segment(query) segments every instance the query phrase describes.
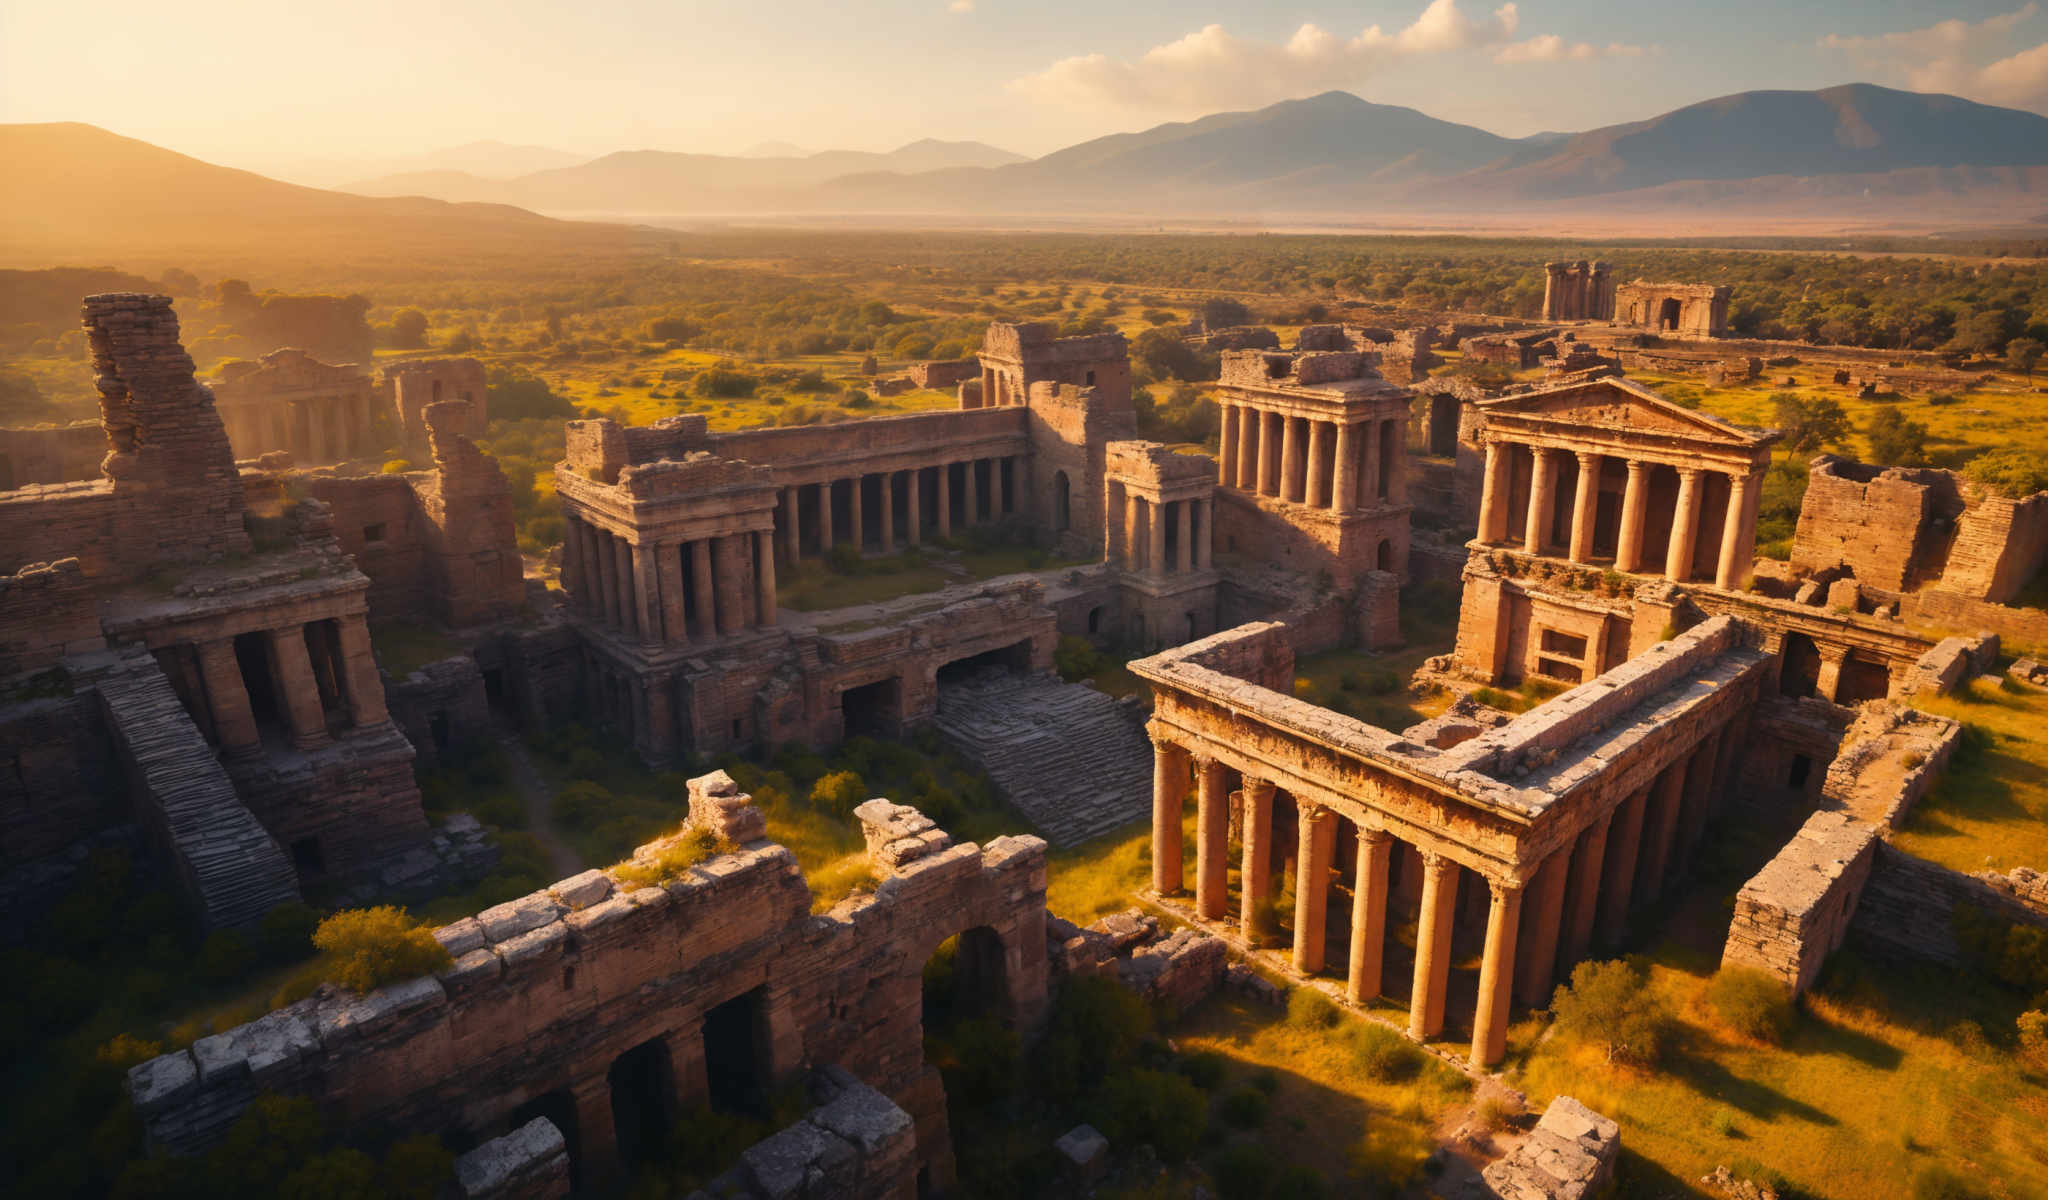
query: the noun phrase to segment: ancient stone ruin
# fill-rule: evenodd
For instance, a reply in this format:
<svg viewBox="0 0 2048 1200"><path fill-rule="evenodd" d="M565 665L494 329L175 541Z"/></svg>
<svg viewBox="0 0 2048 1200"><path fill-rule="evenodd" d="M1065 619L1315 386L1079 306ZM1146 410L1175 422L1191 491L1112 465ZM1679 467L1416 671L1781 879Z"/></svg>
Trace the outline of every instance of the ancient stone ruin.
<svg viewBox="0 0 2048 1200"><path fill-rule="evenodd" d="M1728 310L1732 289L1724 285L1665 283L1652 283L1638 280L1615 288L1610 316L1616 324L1682 338L1719 338L1727 332Z"/></svg>

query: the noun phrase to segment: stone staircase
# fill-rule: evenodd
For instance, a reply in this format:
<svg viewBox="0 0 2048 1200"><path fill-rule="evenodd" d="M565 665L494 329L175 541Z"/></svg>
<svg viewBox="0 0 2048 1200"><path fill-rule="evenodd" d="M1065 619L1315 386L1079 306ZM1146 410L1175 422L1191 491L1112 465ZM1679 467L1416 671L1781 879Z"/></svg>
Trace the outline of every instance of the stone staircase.
<svg viewBox="0 0 2048 1200"><path fill-rule="evenodd" d="M1143 729L1117 700L1086 686L1063 683L1052 677L992 669L966 679L941 685L936 726L944 741L987 771L1003 798L1029 818L1048 841L1057 846L1072 845L1147 817L1151 807L1152 753Z"/></svg>
<svg viewBox="0 0 2048 1200"><path fill-rule="evenodd" d="M174 856L181 883L193 894L207 928L252 927L275 905L299 899L296 871L279 846L241 800L208 743L183 707L156 661L145 651L123 653L118 667L95 682L111 735L120 751L143 822L158 834Z"/></svg>

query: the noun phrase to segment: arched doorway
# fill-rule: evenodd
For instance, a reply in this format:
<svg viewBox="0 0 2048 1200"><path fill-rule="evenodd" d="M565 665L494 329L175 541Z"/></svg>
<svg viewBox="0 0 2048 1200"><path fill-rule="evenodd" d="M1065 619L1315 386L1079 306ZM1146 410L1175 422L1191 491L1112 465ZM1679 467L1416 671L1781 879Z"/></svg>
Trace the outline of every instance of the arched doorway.
<svg viewBox="0 0 2048 1200"><path fill-rule="evenodd" d="M1662 301L1659 312L1658 326L1661 330L1674 331L1680 327L1681 307L1680 301L1675 298L1667 298Z"/></svg>
<svg viewBox="0 0 2048 1200"><path fill-rule="evenodd" d="M1391 572L1393 568L1393 551L1390 539L1381 539L1378 544L1375 557L1376 569L1380 571Z"/></svg>
<svg viewBox="0 0 2048 1200"><path fill-rule="evenodd" d="M1063 471L1057 471L1054 476L1053 485L1054 495L1053 532L1066 532L1070 527L1070 486L1067 474Z"/></svg>

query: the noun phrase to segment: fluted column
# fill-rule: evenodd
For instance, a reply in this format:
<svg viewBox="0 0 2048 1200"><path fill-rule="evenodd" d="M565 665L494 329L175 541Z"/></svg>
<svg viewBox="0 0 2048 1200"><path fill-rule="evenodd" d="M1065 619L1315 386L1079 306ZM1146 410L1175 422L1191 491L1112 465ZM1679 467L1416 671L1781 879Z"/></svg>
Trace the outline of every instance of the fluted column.
<svg viewBox="0 0 2048 1200"><path fill-rule="evenodd" d="M1525 910L1523 943L1517 962L1516 992L1523 1003L1532 1007L1547 1007L1551 999L1556 957L1564 920L1564 904L1569 874L1570 849L1566 847L1553 852L1541 864L1530 882Z"/></svg>
<svg viewBox="0 0 2048 1200"><path fill-rule="evenodd" d="M1485 446L1485 462L1479 524L1479 540L1489 543L1504 543L1507 539L1509 494L1511 487L1511 450L1509 444L1490 437Z"/></svg>
<svg viewBox="0 0 2048 1200"><path fill-rule="evenodd" d="M1281 499L1298 504L1303 501L1303 486L1305 478L1305 452L1304 423L1301 418L1290 416L1284 419L1282 450L1283 470Z"/></svg>
<svg viewBox="0 0 2048 1200"><path fill-rule="evenodd" d="M1255 944L1259 934L1259 907L1266 898L1270 889L1271 825L1275 787L1269 782L1247 778L1242 783L1241 866L1241 926L1244 936Z"/></svg>
<svg viewBox="0 0 2048 1200"><path fill-rule="evenodd" d="M1166 518L1165 506L1162 502L1147 498L1148 543L1146 569L1155 576L1168 573L1165 536Z"/></svg>
<svg viewBox="0 0 2048 1200"><path fill-rule="evenodd" d="M864 553L866 545L864 526L864 475L857 474L851 478L849 505L850 527L848 543L858 553Z"/></svg>
<svg viewBox="0 0 2048 1200"><path fill-rule="evenodd" d="M1638 572L1643 567L1643 544L1647 517L1648 483L1652 464L1638 459L1627 462L1627 475L1617 549L1616 569L1623 572Z"/></svg>
<svg viewBox="0 0 2048 1200"><path fill-rule="evenodd" d="M1157 895L1177 894L1182 888L1182 829L1183 807L1188 780L1188 755L1184 749L1170 742L1154 739L1153 835L1152 839L1153 889Z"/></svg>
<svg viewBox="0 0 2048 1200"><path fill-rule="evenodd" d="M828 554L833 548L835 539L834 532L835 517L833 497L834 483L830 479L817 484L819 501L819 547L821 555Z"/></svg>
<svg viewBox="0 0 2048 1200"><path fill-rule="evenodd" d="M1644 825L1649 789L1645 787L1628 797L1617 810L1615 823L1610 831L1606 852L1597 931L1599 940L1606 945L1617 945L1624 937Z"/></svg>
<svg viewBox="0 0 2048 1200"><path fill-rule="evenodd" d="M1236 405L1225 403L1220 407L1220 420L1218 458L1218 486L1229 486L1234 480L1238 414L1240 409Z"/></svg>
<svg viewBox="0 0 2048 1200"><path fill-rule="evenodd" d="M1256 491L1263 496L1277 496L1279 489L1279 468L1281 457L1280 415L1263 411L1260 415L1260 445L1257 466Z"/></svg>
<svg viewBox="0 0 2048 1200"><path fill-rule="evenodd" d="M303 624L268 630L264 634L274 689L286 717L292 743L297 748L308 749L323 745L328 741L325 717L306 644Z"/></svg>
<svg viewBox="0 0 2048 1200"><path fill-rule="evenodd" d="M1597 912L1607 839L1614 812L1609 810L1598 817L1579 837L1573 858L1571 890L1564 941L1563 956L1565 962L1574 963L1585 957L1590 948Z"/></svg>
<svg viewBox="0 0 2048 1200"><path fill-rule="evenodd" d="M692 586L698 618L695 634L707 639L717 637L719 630L717 615L716 589L713 573L711 543L709 538L700 538L690 544L692 560Z"/></svg>
<svg viewBox="0 0 2048 1200"><path fill-rule="evenodd" d="M1382 467L1388 503L1398 505L1406 502L1405 425L1403 421L1390 418L1381 423L1380 450L1384 461Z"/></svg>
<svg viewBox="0 0 2048 1200"><path fill-rule="evenodd" d="M1347 977L1347 994L1354 1002L1365 1003L1378 995L1381 989L1389 870L1393 838L1386 830L1361 827L1357 831L1358 845L1351 926L1351 940Z"/></svg>
<svg viewBox="0 0 2048 1200"><path fill-rule="evenodd" d="M1455 912L1458 863L1435 852L1423 851L1423 881L1411 999L1410 1035L1420 1040L1436 1036L1442 1029L1451 953L1451 940Z"/></svg>
<svg viewBox="0 0 2048 1200"><path fill-rule="evenodd" d="M1600 454L1580 451L1576 454L1578 469L1574 500L1569 557L1571 561L1582 564L1592 561L1598 499L1598 488L1603 459Z"/></svg>
<svg viewBox="0 0 2048 1200"><path fill-rule="evenodd" d="M1188 574L1193 571L1195 563L1195 547L1194 512L1196 500L1173 501L1177 532L1177 571L1182 574Z"/></svg>
<svg viewBox="0 0 2048 1200"><path fill-rule="evenodd" d="M1126 489L1123 494L1122 510L1120 517L1122 524L1122 539L1123 565L1127 570L1136 571L1142 568L1143 547L1140 540L1140 525L1141 499Z"/></svg>
<svg viewBox="0 0 2048 1200"><path fill-rule="evenodd" d="M1700 487L1702 472L1696 468L1681 468L1679 472L1679 487L1675 507L1666 564L1666 576L1671 582L1684 583L1690 579L1693 559L1696 549Z"/></svg>
<svg viewBox="0 0 2048 1200"><path fill-rule="evenodd" d="M1312 419L1309 423L1308 456L1304 503L1319 507L1330 507L1328 487L1329 482L1328 459L1330 452L1330 422Z"/></svg>
<svg viewBox="0 0 2048 1200"><path fill-rule="evenodd" d="M1749 582L1752 565L1749 554L1745 553L1745 534L1751 527L1748 520L1751 491L1754 485L1750 476L1745 474L1730 474L1730 488L1716 573L1716 586L1723 589L1740 589Z"/></svg>
<svg viewBox="0 0 2048 1200"><path fill-rule="evenodd" d="M573 609L581 610L585 605L585 569L583 565L583 544L579 518L571 514L564 514L563 550L560 581Z"/></svg>
<svg viewBox="0 0 2048 1200"><path fill-rule="evenodd" d="M659 565L654 546L636 543L629 546L636 599L635 617L641 641L654 644L661 640L662 607L659 586Z"/></svg>
<svg viewBox="0 0 2048 1200"><path fill-rule="evenodd" d="M879 490L879 541L881 551L885 556L894 552L894 494L893 482L894 472L885 471L878 474Z"/></svg>
<svg viewBox="0 0 2048 1200"><path fill-rule="evenodd" d="M1198 788L1196 894L1196 909L1201 917L1212 920L1224 918L1227 907L1227 872L1229 817L1229 799L1226 783L1227 768L1213 757L1195 761Z"/></svg>
<svg viewBox="0 0 2048 1200"><path fill-rule="evenodd" d="M982 500L983 491L979 469L979 460L968 460L965 466L966 496L966 521L969 526L981 524Z"/></svg>
<svg viewBox="0 0 2048 1200"><path fill-rule="evenodd" d="M615 574L619 596L620 627L623 632L638 636L641 630L640 613L640 597L634 561L634 547L623 537L614 538L614 553Z"/></svg>
<svg viewBox="0 0 2048 1200"><path fill-rule="evenodd" d="M906 525L906 542L911 547L920 547L922 533L921 468L912 468L907 472L906 489L907 518Z"/></svg>
<svg viewBox="0 0 2048 1200"><path fill-rule="evenodd" d="M1340 422L1336 426L1333 483L1329 507L1334 512L1345 512L1358 507L1357 493L1358 475L1358 426L1350 422Z"/></svg>
<svg viewBox="0 0 2048 1200"><path fill-rule="evenodd" d="M1554 496L1555 484L1553 462L1556 451L1543 447L1532 447L1533 465L1529 504L1525 524L1524 547L1527 554L1542 555L1554 512Z"/></svg>
<svg viewBox="0 0 2048 1200"><path fill-rule="evenodd" d="M1322 969L1326 960L1327 929L1326 924L1329 876L1333 861L1337 823L1336 814L1323 806L1304 803L1299 807L1295 922L1293 956L1295 968L1305 974L1313 975Z"/></svg>
<svg viewBox="0 0 2048 1200"><path fill-rule="evenodd" d="M709 540L714 568L714 589L717 595L716 608L716 628L722 636L736 633L747 627L749 614L744 603L745 583L750 566L742 560L747 558L745 535L721 535Z"/></svg>
<svg viewBox="0 0 2048 1200"><path fill-rule="evenodd" d="M1523 885L1512 880L1489 879L1490 901L1476 1000L1471 1052L1472 1065L1486 1067L1498 1062L1504 1054Z"/></svg>
<svg viewBox="0 0 2048 1200"><path fill-rule="evenodd" d="M1354 501L1354 506L1361 508L1375 507L1379 502L1380 479L1383 466L1381 459L1381 441L1378 421L1364 422L1358 429L1358 435L1363 439L1362 452L1361 492Z"/></svg>
<svg viewBox="0 0 2048 1200"><path fill-rule="evenodd" d="M773 627L777 622L776 568L770 540L771 534L766 531L757 531L755 535L756 599L757 606L756 623L763 627Z"/></svg>
<svg viewBox="0 0 2048 1200"><path fill-rule="evenodd" d="M661 598L664 640L670 644L681 645L690 642L682 560L683 547L679 543L670 542L657 546L659 586Z"/></svg>
<svg viewBox="0 0 2048 1200"><path fill-rule="evenodd" d="M592 526L589 530L592 595L596 617L607 624L617 627L615 576L611 559L611 535Z"/></svg>
<svg viewBox="0 0 2048 1200"><path fill-rule="evenodd" d="M1259 410L1248 406L1240 406L1235 486L1242 490L1253 491L1258 489L1261 457L1261 436L1263 417Z"/></svg>

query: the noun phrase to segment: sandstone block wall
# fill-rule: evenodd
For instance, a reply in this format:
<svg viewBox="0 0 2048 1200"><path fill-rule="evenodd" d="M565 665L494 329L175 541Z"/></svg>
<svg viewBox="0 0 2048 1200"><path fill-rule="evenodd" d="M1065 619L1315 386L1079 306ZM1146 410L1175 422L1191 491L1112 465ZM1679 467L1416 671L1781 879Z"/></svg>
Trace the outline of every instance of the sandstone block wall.
<svg viewBox="0 0 2048 1200"><path fill-rule="evenodd" d="M565 1140L560 1130L545 1117L537 1117L510 1133L493 1139L458 1157L454 1165L458 1194L465 1200L561 1200L571 1193L571 1178Z"/></svg>
<svg viewBox="0 0 2048 1200"><path fill-rule="evenodd" d="M1851 927L1860 941L1886 953L1957 968L1971 965L1956 938L1954 923L1955 908L1964 902L2008 921L2048 929L2048 912L2005 890L1991 886L1984 881L1923 860L1885 844L1879 844L1872 870Z"/></svg>
<svg viewBox="0 0 2048 1200"><path fill-rule="evenodd" d="M117 764L95 691L73 680L47 680L42 686L16 684L12 702L0 706L0 863L11 884L17 871L56 854L124 818Z"/></svg>
<svg viewBox="0 0 2048 1200"><path fill-rule="evenodd" d="M383 377L394 397L395 421L403 447L411 453L424 453L430 449L425 410L436 402L459 402L466 405L465 419L456 431L471 438L484 436L488 420L485 369L479 361L469 358L407 361L384 368Z"/></svg>
<svg viewBox="0 0 2048 1200"><path fill-rule="evenodd" d="M386 683L386 702L393 721L413 746L420 769L434 769L450 751L482 749L493 737L493 725L482 674L475 657L461 655L417 669L405 679Z"/></svg>
<svg viewBox="0 0 2048 1200"><path fill-rule="evenodd" d="M1816 811L1778 854L1738 892L1721 965L1759 968L1781 979L1796 996L1815 982L1826 959L1845 938L1877 854L1878 827L1842 811Z"/></svg>
<svg viewBox="0 0 2048 1200"><path fill-rule="evenodd" d="M77 557L30 565L13 575L0 576L0 679L16 673L42 670L69 654L82 653L105 645L99 622L97 597L85 578Z"/></svg>
<svg viewBox="0 0 2048 1200"><path fill-rule="evenodd" d="M2011 601L2048 562L2048 493L2038 493L2023 499L1971 495L1971 502L1961 515L1941 583L1942 589L2000 604Z"/></svg>
<svg viewBox="0 0 2048 1200"><path fill-rule="evenodd" d="M898 1200L917 1194L919 1160L915 1124L911 1114L839 1066L827 1066L813 1076L812 1091L816 1106L802 1119L742 1152L740 1164L706 1186L705 1194L741 1200Z"/></svg>
<svg viewBox="0 0 2048 1200"><path fill-rule="evenodd" d="M19 428L0 428L0 492L35 484L52 484L97 478L100 461L106 451L106 436L97 421L82 421L69 424Z"/></svg>

